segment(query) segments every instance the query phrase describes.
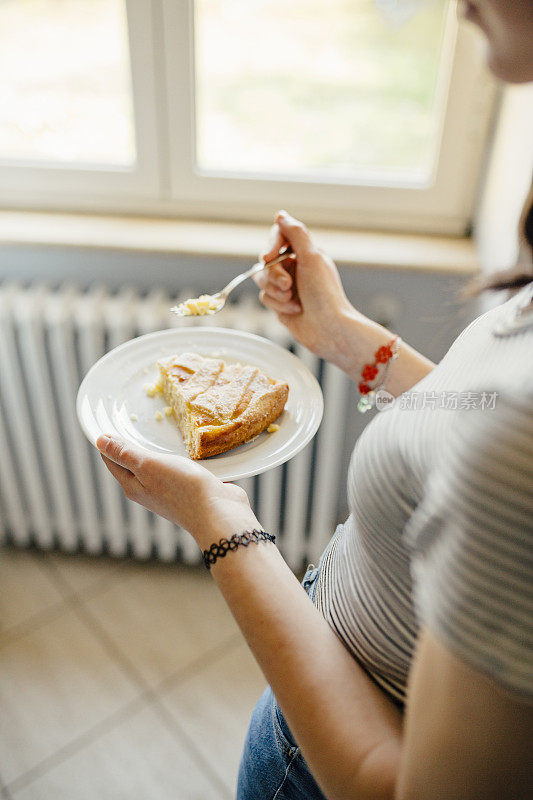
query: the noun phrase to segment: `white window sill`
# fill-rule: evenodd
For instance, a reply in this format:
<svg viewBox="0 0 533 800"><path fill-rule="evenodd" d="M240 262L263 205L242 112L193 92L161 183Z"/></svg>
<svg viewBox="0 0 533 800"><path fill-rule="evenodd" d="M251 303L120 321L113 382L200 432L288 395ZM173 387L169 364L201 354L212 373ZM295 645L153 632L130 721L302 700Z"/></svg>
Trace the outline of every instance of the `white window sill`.
<svg viewBox="0 0 533 800"><path fill-rule="evenodd" d="M167 254L182 254L203 256L240 258L254 260L267 241L268 226L239 223L213 222L156 218L11 211L0 211L0 246L29 246L101 249ZM480 269L479 258L474 241L468 238L387 233L366 231L350 231L313 227L313 234L318 244L336 261L348 267L370 267L469 275L475 274Z"/></svg>

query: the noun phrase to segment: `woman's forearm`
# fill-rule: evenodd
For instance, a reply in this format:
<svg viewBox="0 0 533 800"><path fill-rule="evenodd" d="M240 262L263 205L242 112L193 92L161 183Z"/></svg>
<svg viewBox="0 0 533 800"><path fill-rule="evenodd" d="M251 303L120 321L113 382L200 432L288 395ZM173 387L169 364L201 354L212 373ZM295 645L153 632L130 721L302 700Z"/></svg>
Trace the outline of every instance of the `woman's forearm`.
<svg viewBox="0 0 533 800"><path fill-rule="evenodd" d="M398 773L401 738L401 714L362 670L308 597L272 543L261 543L229 552L212 566L212 574L274 692L316 779L330 800L393 798ZM100 436L97 445L109 470L120 483L127 497L191 532L202 551L222 537L229 538L237 532L258 528L259 524L242 489L232 483L224 484L201 465L180 456L150 456L144 450L120 438Z"/></svg>
<svg viewBox="0 0 533 800"><path fill-rule="evenodd" d="M327 359L338 365L355 383L361 381L361 371L365 363L372 362L375 351L391 339L393 333L353 309L342 314L334 333L336 343ZM388 375L386 388L395 397L408 390L424 377L435 367L434 363L403 341L398 356L392 364Z"/></svg>
<svg viewBox="0 0 533 800"><path fill-rule="evenodd" d="M393 798L398 773L401 738L401 717L398 711L356 663L337 636L314 606L274 546L269 543L233 551L214 565L212 573L263 672L268 680L316 780L330 800Z"/></svg>

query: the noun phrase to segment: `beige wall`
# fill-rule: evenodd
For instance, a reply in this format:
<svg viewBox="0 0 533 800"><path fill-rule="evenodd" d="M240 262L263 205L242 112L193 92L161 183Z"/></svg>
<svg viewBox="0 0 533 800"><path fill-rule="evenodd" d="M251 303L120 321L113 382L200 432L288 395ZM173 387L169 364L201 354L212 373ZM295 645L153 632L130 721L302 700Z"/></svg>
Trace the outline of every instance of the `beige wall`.
<svg viewBox="0 0 533 800"><path fill-rule="evenodd" d="M490 271L510 267L516 262L518 251L517 227L523 204L531 183L533 171L533 84L506 87L503 91L484 183L475 226L475 232L483 270Z"/></svg>

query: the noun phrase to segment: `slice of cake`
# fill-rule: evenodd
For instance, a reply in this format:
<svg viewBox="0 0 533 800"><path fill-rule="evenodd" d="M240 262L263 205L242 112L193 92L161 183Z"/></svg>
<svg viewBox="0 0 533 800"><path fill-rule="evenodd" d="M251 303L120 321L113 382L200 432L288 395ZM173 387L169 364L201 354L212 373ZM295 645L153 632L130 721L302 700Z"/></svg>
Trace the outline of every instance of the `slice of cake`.
<svg viewBox="0 0 533 800"><path fill-rule="evenodd" d="M265 430L283 411L288 395L288 384L268 377L255 366L236 364L227 364L221 359L204 357L193 353L184 353L157 362L160 372L160 384L166 401L172 408L189 454L194 459L201 459L225 452L248 441Z"/></svg>

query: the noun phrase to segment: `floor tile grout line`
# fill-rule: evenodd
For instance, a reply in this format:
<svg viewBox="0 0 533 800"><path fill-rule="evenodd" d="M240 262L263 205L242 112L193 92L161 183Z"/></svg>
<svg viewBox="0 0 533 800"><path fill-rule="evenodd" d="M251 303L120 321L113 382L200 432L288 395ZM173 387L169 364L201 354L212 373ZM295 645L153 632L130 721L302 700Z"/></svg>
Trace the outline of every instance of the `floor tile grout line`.
<svg viewBox="0 0 533 800"><path fill-rule="evenodd" d="M163 696L165 692L178 685L192 675L194 669L200 667L199 661L204 667L208 658L210 664L214 663L234 647L238 647L238 637L234 635L220 645L205 653L161 682L160 686L150 687L94 616L85 605L85 601L89 599L73 595L67 582L55 565L49 564L50 571L65 598L64 603L65 607L75 611L78 617L95 636L129 679L135 683L140 693L131 703L159 703L158 692ZM9 790L13 787L20 788L36 779L94 741L95 737L106 733L119 723L114 721L116 714L122 712L115 712L92 728L69 743L20 776L8 785ZM197 758L205 768L205 763L200 753L197 753ZM182 743L189 740L184 739Z"/></svg>
<svg viewBox="0 0 533 800"><path fill-rule="evenodd" d="M21 775L16 778L7 785L6 789L10 791L18 791L44 775L52 769L78 753L114 728L145 707L149 707L153 701L152 693L147 692L132 699L124 706L98 722L86 731L71 740L56 751L43 759Z"/></svg>
<svg viewBox="0 0 533 800"><path fill-rule="evenodd" d="M84 603L93 599L109 585L105 579L98 581L92 586L80 593L74 589L62 578L62 584L61 599L53 603L42 611L32 615L27 619L0 632L0 650L6 646L26 635L37 630L42 626L55 619L70 610L78 603ZM49 574L50 569L44 570L50 579L57 583L53 576Z"/></svg>
<svg viewBox="0 0 533 800"><path fill-rule="evenodd" d="M146 702L152 701L155 697L151 688L123 653L84 604L91 598L73 595L70 587L56 565L50 563L46 566L50 571L51 577L64 597L64 604L75 612L78 618L93 635L125 676L132 682L139 693L134 700ZM66 757L75 753L94 740L94 735L88 735L93 729L79 737L79 744L69 751L65 757L61 757L63 747L15 780L21 781L33 772L32 770L41 767L41 775L48 771L48 769L64 761ZM114 715L110 715L95 726L95 728L101 728L99 735L112 728ZM74 739L64 747L74 746L78 739ZM49 766L42 771L42 767L45 763Z"/></svg>
<svg viewBox="0 0 533 800"><path fill-rule="evenodd" d="M198 662L202 662L201 669L205 669L220 660L226 655L239 647L242 642L242 636L234 634L211 651L211 659L206 663L205 654L180 671L179 677L177 674L168 677L155 687L154 692L156 696L153 707L167 727L179 742L186 743L201 762L205 772L210 776L210 780L219 792L222 787L230 800L233 795L231 790L203 754L196 746L174 716L166 707L163 702L166 694L184 683L190 678L198 675Z"/></svg>
<svg viewBox="0 0 533 800"><path fill-rule="evenodd" d="M156 698L152 704L152 708L166 726L168 730L179 743L187 748L189 752L203 769L205 775L218 793L222 790L224 794L231 791L216 770L179 723L161 702Z"/></svg>
<svg viewBox="0 0 533 800"><path fill-rule="evenodd" d="M72 591L70 595L64 594L62 598L48 607L48 608L32 616L23 622L11 627L0 633L0 650L4 647L37 630L44 625L60 616L78 605L83 605L96 597L101 591L105 590L107 584L103 584L88 589L82 595Z"/></svg>
<svg viewBox="0 0 533 800"><path fill-rule="evenodd" d="M239 646L243 641L241 633L233 634L229 637L195 658L194 660L163 679L153 687L154 693L160 699L187 680L198 675L198 670L201 671L214 664Z"/></svg>
<svg viewBox="0 0 533 800"><path fill-rule="evenodd" d="M68 595L75 595L81 598L102 590L114 579L123 577L127 577L123 564L117 564L111 568L111 572L96 579L94 583L81 591L70 584L69 580L65 578L60 568L54 562L46 558L36 560L38 565L43 573L52 581L63 596Z"/></svg>
<svg viewBox="0 0 533 800"><path fill-rule="evenodd" d="M100 634L110 655L114 656L120 662L123 669L129 673L132 680L136 679L140 688L145 686L146 696L152 698L152 706L162 720L166 722L168 728L171 724L174 735L178 733L177 740L188 749L190 754L204 770L219 791L222 785L226 788L217 773L213 769L202 753L183 731L161 702L165 689L157 691L159 687L151 687L137 671L128 658L122 654L119 648L91 612L86 608L80 605L77 609L96 635ZM237 636L233 635L229 639L216 647L211 653L211 659L206 658L210 651L201 655L185 668L180 670L180 677L173 685L178 685L198 672L198 668L202 669L209 665L211 665L238 646ZM161 682L167 687L170 683L168 678Z"/></svg>
<svg viewBox="0 0 533 800"><path fill-rule="evenodd" d="M71 609L71 602L64 599L61 599L51 605L47 608L35 614L23 621L6 629L0 633L0 650L18 640L26 635L31 633L62 615Z"/></svg>
<svg viewBox="0 0 533 800"><path fill-rule="evenodd" d="M52 580L57 589L60 589L61 599L53 602L45 609L33 614L23 621L0 630L0 650L20 638L37 630L42 626L57 618L69 610L77 603L85 604L96 597L100 593L109 587L109 581L115 578L127 581L128 577L121 565L117 565L116 575L111 575L95 581L93 585L81 591L74 589L56 567L49 564L44 566L36 556L33 560L48 579ZM30 555L35 556L32 552Z"/></svg>
<svg viewBox="0 0 533 800"><path fill-rule="evenodd" d="M52 769L90 745L93 741L109 732L132 715L144 707L154 706L154 710L160 710L159 702L165 694L158 695L158 687L152 688L148 687L146 691L142 692L123 707L97 723L87 731L75 738L11 782L5 788L6 792L10 790L18 791L41 777ZM204 657L201 657L172 675L173 682L168 690L179 686L182 681L186 681L191 675L191 671L199 666L197 662ZM237 637L233 636L225 642L225 646L218 645L209 652L212 658L210 664L214 663L232 649L231 645ZM169 679L164 679L159 686L169 683ZM204 760L196 754L203 767L205 766ZM163 715L158 714L161 720Z"/></svg>
<svg viewBox="0 0 533 800"><path fill-rule="evenodd" d="M97 618L86 606L84 600L80 600L72 606L78 615L92 631L106 649L109 655L113 657L130 679L136 682L141 691L152 691L161 695L170 690L187 678L195 668L207 666L209 662L214 664L220 658L239 644L242 640L242 633L232 634L229 638L218 644L212 649L205 652L194 660L154 686L150 686L140 673L136 670L130 659L126 656L101 624ZM51 565L56 574L59 583L65 584L64 578L55 567Z"/></svg>
<svg viewBox="0 0 533 800"><path fill-rule="evenodd" d="M46 622L51 614L53 619L57 615L58 611L65 610L66 599L61 591L60 598L50 603L46 609L31 614L24 620L1 630L0 631L0 649L6 645L17 639L28 631L34 631L41 623L41 621ZM50 577L42 568L39 560L32 551L25 553L31 562L45 577L54 587L55 591L58 592L57 587Z"/></svg>
<svg viewBox="0 0 533 800"><path fill-rule="evenodd" d="M83 601L74 604L73 608L79 619L93 634L125 676L129 679L142 694L146 693L150 694L152 690L149 684L138 671L130 660L122 651L111 636L107 632L95 615L89 610ZM60 581L64 580L62 576L58 573L58 577Z"/></svg>

